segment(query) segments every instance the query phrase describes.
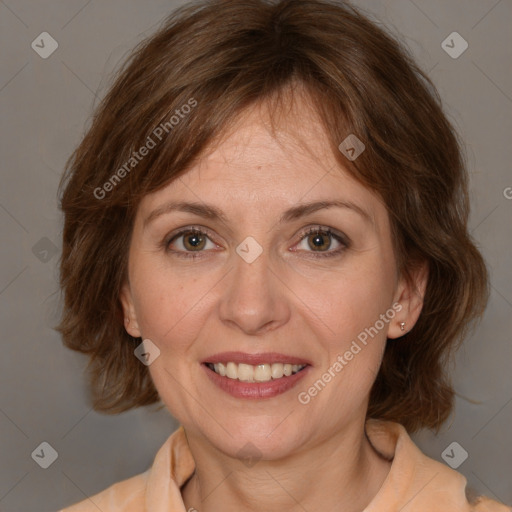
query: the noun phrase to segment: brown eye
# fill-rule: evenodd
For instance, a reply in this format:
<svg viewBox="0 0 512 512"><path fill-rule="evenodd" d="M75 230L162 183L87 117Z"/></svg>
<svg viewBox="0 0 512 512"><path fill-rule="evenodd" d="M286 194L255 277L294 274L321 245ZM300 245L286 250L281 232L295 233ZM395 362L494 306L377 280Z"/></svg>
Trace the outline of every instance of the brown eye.
<svg viewBox="0 0 512 512"><path fill-rule="evenodd" d="M177 233L165 244L167 250L174 253L186 255L188 253L202 253L209 249L215 248L215 244L211 240L207 233L200 230L187 228Z"/></svg>
<svg viewBox="0 0 512 512"><path fill-rule="evenodd" d="M318 231L314 233L307 236L309 247L314 251L321 251L328 250L331 245L331 241L330 236L327 232Z"/></svg>
<svg viewBox="0 0 512 512"><path fill-rule="evenodd" d="M350 245L350 241L345 235L332 232L329 228L316 227L309 230L303 234L297 247L307 255L308 252L310 256L319 257L332 257L341 255Z"/></svg>
<svg viewBox="0 0 512 512"><path fill-rule="evenodd" d="M186 250L194 251L197 250L202 250L206 244L206 237L201 234L201 233L193 231L189 231L182 235L183 237L183 244Z"/></svg>

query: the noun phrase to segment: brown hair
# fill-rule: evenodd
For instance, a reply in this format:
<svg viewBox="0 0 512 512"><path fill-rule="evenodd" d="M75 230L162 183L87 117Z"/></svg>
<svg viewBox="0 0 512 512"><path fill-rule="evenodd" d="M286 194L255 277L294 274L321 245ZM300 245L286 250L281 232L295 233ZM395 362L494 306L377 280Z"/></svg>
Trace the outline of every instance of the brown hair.
<svg viewBox="0 0 512 512"><path fill-rule="evenodd" d="M469 210L466 169L457 135L443 113L435 87L395 39L349 4L325 0L242 1L218 0L192 3L175 11L156 34L140 45L120 71L115 82L97 110L90 128L70 159L61 184L61 208L65 216L60 279L65 301L59 330L67 347L90 355L89 369L95 410L115 413L160 400L147 368L132 354L139 342L125 332L119 294L127 275L127 257L134 217L142 197L161 188L184 173L246 107L265 100L277 102L293 82L304 86L327 132L333 153L355 179L381 196L389 212L398 270L407 276L417 262L428 261L429 275L423 309L414 328L401 338L387 342L383 362L371 392L367 416L401 423L411 432L421 427L439 428L452 410L454 393L446 373L446 364L474 321L483 313L488 297L487 269L467 230ZM351 163L337 148L350 133L363 141L367 149Z"/></svg>

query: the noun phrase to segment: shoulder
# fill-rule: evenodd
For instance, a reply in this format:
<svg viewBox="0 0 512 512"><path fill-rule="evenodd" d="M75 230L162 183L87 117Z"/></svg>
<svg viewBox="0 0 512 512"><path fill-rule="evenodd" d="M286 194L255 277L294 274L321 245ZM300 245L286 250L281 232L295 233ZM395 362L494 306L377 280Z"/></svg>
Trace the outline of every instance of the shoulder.
<svg viewBox="0 0 512 512"><path fill-rule="evenodd" d="M472 504L471 512L512 512L512 508L502 504L496 501L484 496L479 496Z"/></svg>
<svg viewBox="0 0 512 512"><path fill-rule="evenodd" d="M63 509L58 512L140 512L160 510L173 510L182 504L180 492L180 487L193 473L195 466L192 456L189 450L185 433L183 427L179 427L176 431L172 433L156 454L151 467L142 473L112 485L101 492L69 507Z"/></svg>
<svg viewBox="0 0 512 512"><path fill-rule="evenodd" d="M391 469L380 491L365 512L373 512L388 510L391 503L403 512L430 512L434 510L444 510L452 512L512 512L511 508L484 496L478 496L467 488L467 480L462 474L444 464L425 455L414 443L403 426L397 423L375 420L368 420L366 426L369 437L376 450L388 460L392 460Z"/></svg>
<svg viewBox="0 0 512 512"><path fill-rule="evenodd" d="M142 512L145 508L145 500L147 481L148 471L114 484L103 491L82 501L64 509L58 512L96 512L99 510L103 510L111 512Z"/></svg>

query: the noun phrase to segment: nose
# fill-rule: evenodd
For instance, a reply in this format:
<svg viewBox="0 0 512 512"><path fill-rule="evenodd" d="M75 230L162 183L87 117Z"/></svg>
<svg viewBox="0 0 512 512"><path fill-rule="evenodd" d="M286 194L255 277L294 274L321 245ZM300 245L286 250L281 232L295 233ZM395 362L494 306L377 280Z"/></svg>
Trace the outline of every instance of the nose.
<svg viewBox="0 0 512 512"><path fill-rule="evenodd" d="M290 306L286 298L290 292L276 272L271 268L265 250L261 255L251 264L235 253L233 257L235 268L228 275L219 305L219 314L222 321L232 329L236 329L246 334L257 335L276 329L285 324L290 319Z"/></svg>

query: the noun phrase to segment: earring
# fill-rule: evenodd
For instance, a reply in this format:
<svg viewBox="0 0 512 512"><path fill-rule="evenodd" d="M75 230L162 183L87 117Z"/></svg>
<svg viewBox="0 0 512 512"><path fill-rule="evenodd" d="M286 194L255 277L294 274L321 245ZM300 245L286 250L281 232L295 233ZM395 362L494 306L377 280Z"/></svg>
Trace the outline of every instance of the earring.
<svg viewBox="0 0 512 512"><path fill-rule="evenodd" d="M402 322L401 321L400 326L401 331L405 331L405 326L406 322Z"/></svg>

